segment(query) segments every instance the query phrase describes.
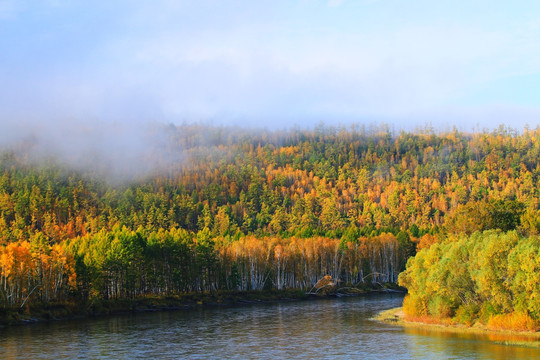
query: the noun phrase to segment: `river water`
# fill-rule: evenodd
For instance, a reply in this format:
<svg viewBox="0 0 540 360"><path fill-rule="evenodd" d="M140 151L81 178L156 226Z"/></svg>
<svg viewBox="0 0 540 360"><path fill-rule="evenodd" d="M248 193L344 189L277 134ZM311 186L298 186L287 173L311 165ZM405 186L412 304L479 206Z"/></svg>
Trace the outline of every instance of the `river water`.
<svg viewBox="0 0 540 360"><path fill-rule="evenodd" d="M0 329L0 359L188 359L219 359L223 358L244 359L497 359L540 359L540 350L522 347L499 345L481 337L443 334L407 329L371 320L374 315L380 311L402 305L402 295L374 295L373 296L262 304L188 311L159 312L80 320L64 321Z"/></svg>

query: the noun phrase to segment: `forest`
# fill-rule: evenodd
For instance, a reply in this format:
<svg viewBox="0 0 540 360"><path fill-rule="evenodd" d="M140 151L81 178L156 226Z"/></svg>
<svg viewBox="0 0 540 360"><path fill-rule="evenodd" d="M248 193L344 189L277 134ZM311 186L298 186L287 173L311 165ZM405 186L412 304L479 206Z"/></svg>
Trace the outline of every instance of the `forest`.
<svg viewBox="0 0 540 360"><path fill-rule="evenodd" d="M336 127L319 124L312 129L254 130L198 124L155 125L163 140L158 152L149 152L142 160L160 165L136 177L120 179L108 177L106 168L92 162L76 168L53 156L37 156L29 151L33 145L26 140L14 147L2 149L0 157L0 308L21 308L30 304L99 299L121 299L145 296L225 290L295 289L318 292L320 279L329 278L334 285L352 287L367 283L394 283L398 281L410 290L405 309L412 316L439 314L468 321L492 315L514 314L515 308L536 324L540 299L531 295L538 262L538 235L540 231L540 128L515 130L504 127L478 132L436 131L431 128L396 132L385 125ZM496 272L482 274L482 261L496 267ZM489 293L491 288L501 292L500 299ZM491 258L501 259L501 264L490 262Z"/></svg>

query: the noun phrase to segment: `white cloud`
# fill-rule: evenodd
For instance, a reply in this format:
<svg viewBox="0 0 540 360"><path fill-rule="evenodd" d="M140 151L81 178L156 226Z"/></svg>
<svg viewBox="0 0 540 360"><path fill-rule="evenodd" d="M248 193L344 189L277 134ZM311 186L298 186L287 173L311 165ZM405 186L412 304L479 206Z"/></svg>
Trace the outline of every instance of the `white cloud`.
<svg viewBox="0 0 540 360"><path fill-rule="evenodd" d="M34 116L70 116L175 118L182 117L204 118L229 117L305 118L320 117L326 118L407 117L446 110L465 96L499 78L540 72L540 41L537 21L519 22L491 27L479 22L450 18L443 20L419 16L409 19L385 3L366 0L360 4L373 4L359 10L352 1L332 0L324 2L294 3L282 2L248 5L240 1L223 2L162 2L123 8L121 12L110 14L111 24L91 30L87 38L74 42L81 34L58 33L57 45L69 40L76 47L93 46L86 57L71 64L50 55L54 70L41 71L41 54L24 58L35 74L26 76L22 71L11 82L23 82L24 95L0 96L4 113L9 109ZM18 97L32 99L32 108L10 100ZM330 12L326 6L335 6Z"/></svg>

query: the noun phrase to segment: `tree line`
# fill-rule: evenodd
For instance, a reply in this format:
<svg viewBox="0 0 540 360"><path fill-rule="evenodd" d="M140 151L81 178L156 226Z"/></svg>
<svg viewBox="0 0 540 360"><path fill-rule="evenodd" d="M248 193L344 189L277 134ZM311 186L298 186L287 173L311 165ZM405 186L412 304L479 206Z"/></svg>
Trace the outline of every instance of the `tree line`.
<svg viewBox="0 0 540 360"><path fill-rule="evenodd" d="M115 227L109 231L103 230L94 234L88 234L51 245L41 242L45 238L40 234L27 241L11 243L0 249L1 276L0 281L0 303L5 307L24 306L28 301L39 302L63 301L71 299L86 301L90 299L131 299L147 295L169 295L194 292L212 292L220 290L245 291L271 289L294 289L312 291L319 280L327 276L334 281L351 286L374 282L383 283L396 282L400 270L400 244L396 235L384 233L377 236L356 238L351 241L321 237L301 238L258 237L249 236L234 240L227 238L213 238L201 232L195 236L184 229L155 230L147 229L130 230L125 227Z"/></svg>

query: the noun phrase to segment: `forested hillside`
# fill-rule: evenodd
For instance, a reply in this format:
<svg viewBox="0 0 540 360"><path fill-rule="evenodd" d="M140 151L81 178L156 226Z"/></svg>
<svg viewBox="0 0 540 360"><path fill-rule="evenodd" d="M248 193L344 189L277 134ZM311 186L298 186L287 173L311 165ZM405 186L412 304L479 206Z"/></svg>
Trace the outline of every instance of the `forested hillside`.
<svg viewBox="0 0 540 360"><path fill-rule="evenodd" d="M409 257L447 234L469 234L490 229L515 230L522 236L538 235L540 228L540 129L517 131L502 127L490 132L466 133L455 131L438 133L428 128L414 132L394 133L387 128L354 126L343 128L319 126L312 130L256 131L198 125L166 126L158 129L165 139L158 152L145 154L143 161L160 164L136 179L111 179L90 157L88 167L69 168L58 158L30 153L31 144L22 142L16 148L3 150L0 161L0 301L3 306L19 306L30 301L52 301L79 298L116 298L223 289L297 288L310 290L326 274L345 285L366 282L395 282Z"/></svg>

